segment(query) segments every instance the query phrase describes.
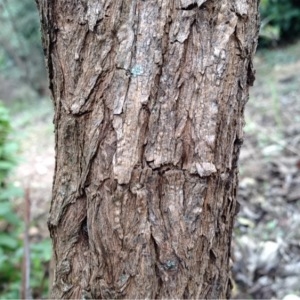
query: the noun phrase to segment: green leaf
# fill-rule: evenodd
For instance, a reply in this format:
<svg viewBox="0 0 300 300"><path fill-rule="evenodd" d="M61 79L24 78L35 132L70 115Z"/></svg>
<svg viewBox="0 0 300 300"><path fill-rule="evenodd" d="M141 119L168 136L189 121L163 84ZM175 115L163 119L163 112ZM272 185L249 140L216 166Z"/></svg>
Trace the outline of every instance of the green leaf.
<svg viewBox="0 0 300 300"><path fill-rule="evenodd" d="M8 202L0 202L0 217L2 217L11 212L12 210L10 202L6 201Z"/></svg>
<svg viewBox="0 0 300 300"><path fill-rule="evenodd" d="M0 246L2 246L11 249L16 249L18 246L18 241L14 236L13 238L10 234L4 233L0 233Z"/></svg>
<svg viewBox="0 0 300 300"><path fill-rule="evenodd" d="M14 167L14 163L7 161L0 161L0 170L6 170L4 171L9 170L10 170Z"/></svg>
<svg viewBox="0 0 300 300"><path fill-rule="evenodd" d="M0 188L0 201L3 200L7 200L12 198L21 197L23 196L23 190L21 188L11 185L6 188L1 190Z"/></svg>
<svg viewBox="0 0 300 300"><path fill-rule="evenodd" d="M37 244L31 244L31 255L33 260L37 258L41 261L47 262L50 261L52 254L52 244L50 239L46 239L41 242Z"/></svg>
<svg viewBox="0 0 300 300"><path fill-rule="evenodd" d="M19 218L15 213L11 211L12 212L9 212L5 215L4 216L0 216L0 220L1 218L3 219L9 224L11 224L17 226L21 225L22 223L22 222Z"/></svg>

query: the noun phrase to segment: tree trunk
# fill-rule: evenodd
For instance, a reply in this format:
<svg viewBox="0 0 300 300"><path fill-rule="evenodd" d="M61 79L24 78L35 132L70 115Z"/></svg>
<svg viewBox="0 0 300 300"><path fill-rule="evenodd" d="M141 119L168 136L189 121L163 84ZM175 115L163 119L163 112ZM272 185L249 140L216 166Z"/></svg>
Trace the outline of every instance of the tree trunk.
<svg viewBox="0 0 300 300"><path fill-rule="evenodd" d="M43 41L55 109L56 163L52 202L48 224L53 241L56 264L51 298L131 298L192 298L215 299L228 297L230 289L229 270L230 244L234 217L238 206L236 199L238 154L243 138L243 111L248 98L248 88L253 82L252 58L256 47L258 31L258 0L105 0L67 0L61 1L37 0L42 24Z"/></svg>

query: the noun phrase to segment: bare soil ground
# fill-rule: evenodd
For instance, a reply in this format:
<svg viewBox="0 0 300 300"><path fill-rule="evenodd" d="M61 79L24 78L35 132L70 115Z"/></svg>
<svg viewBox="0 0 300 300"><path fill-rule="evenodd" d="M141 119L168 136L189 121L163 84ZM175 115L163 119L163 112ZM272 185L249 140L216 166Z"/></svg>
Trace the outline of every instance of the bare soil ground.
<svg viewBox="0 0 300 300"><path fill-rule="evenodd" d="M250 99L246 109L245 141L240 155L240 185L238 198L241 205L240 212L237 217L233 243L233 280L234 284L233 297L241 299L282 298L291 294L300 296L300 131L300 42L287 48L258 53L255 62L257 73L255 85L252 89ZM54 167L54 139L52 121L52 102L48 100L32 104L14 112L14 122L21 144L21 152L22 160L14 176L15 184L24 187L30 187L31 206L34 227L30 230L33 235L48 236L46 223L51 195L51 185Z"/></svg>
<svg viewBox="0 0 300 300"><path fill-rule="evenodd" d="M48 237L47 220L48 212L50 207L52 183L54 168L54 137L52 120L53 116L52 104L50 99L44 99L37 102L20 103L15 107L11 108L14 112L13 117L13 124L15 131L15 139L20 143L20 162L16 170L12 176L15 185L20 187L24 190L29 189L31 205L31 216L33 225L30 232L33 237L38 239ZM23 199L17 199L17 206L21 215L24 208Z"/></svg>
<svg viewBox="0 0 300 300"><path fill-rule="evenodd" d="M246 109L245 141L240 155L240 183L238 197L241 207L236 223L233 245L234 262L233 267L233 275L235 283L234 296L238 298L249 299L281 299L288 295L300 296L300 97L300 43L287 48L258 53L255 62L257 70L257 78Z"/></svg>

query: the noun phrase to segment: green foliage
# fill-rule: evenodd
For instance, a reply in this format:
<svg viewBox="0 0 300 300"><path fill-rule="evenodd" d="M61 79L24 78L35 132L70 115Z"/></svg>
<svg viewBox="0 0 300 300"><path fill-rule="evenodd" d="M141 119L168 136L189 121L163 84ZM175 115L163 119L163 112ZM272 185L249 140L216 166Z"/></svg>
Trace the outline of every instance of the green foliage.
<svg viewBox="0 0 300 300"><path fill-rule="evenodd" d="M3 181L7 176L10 171L14 166L16 162L15 157L16 152L17 148L17 144L9 139L8 136L11 131L11 128L9 116L7 109L3 106L3 105L0 101L0 188L2 188L4 184Z"/></svg>
<svg viewBox="0 0 300 300"><path fill-rule="evenodd" d="M16 164L17 144L10 139L10 134L12 130L8 112L0 101L0 299L20 299L20 289L22 278L21 274L24 249L23 242L21 236L24 235L24 226L23 222L20 218L14 211L12 204L12 199L22 196L22 190L9 183L7 179L8 175ZM51 256L51 244L49 238L36 244L32 243L30 246L30 257L32 270L31 274L30 283L33 292L37 297L46 296L48 284L48 278L45 276Z"/></svg>
<svg viewBox="0 0 300 300"><path fill-rule="evenodd" d="M0 239L0 297L4 292L6 297L13 296L18 299L18 294L13 293L9 296L9 292L11 289L11 284L20 284L21 277L20 272L16 272L20 263L21 257L20 249L22 249L22 245L21 241L18 237L19 232L16 230L21 228L21 222L18 217L14 212L10 201L11 197L19 193L20 191L11 185L8 185L5 181L9 173L16 164L16 152L17 148L15 143L9 139L9 135L12 131L8 111L0 101L0 224L1 228Z"/></svg>
<svg viewBox="0 0 300 300"><path fill-rule="evenodd" d="M260 34L261 37L260 44L262 46L276 45L280 42L290 41L300 35L300 10L299 1L295 0L261 0L260 7L261 18L262 22Z"/></svg>
<svg viewBox="0 0 300 300"><path fill-rule="evenodd" d="M49 268L49 263L51 259L52 248L51 239L45 239L38 243L31 244L30 250L31 266L31 287L34 295L38 297L47 296L49 282L48 279L48 272L44 272Z"/></svg>

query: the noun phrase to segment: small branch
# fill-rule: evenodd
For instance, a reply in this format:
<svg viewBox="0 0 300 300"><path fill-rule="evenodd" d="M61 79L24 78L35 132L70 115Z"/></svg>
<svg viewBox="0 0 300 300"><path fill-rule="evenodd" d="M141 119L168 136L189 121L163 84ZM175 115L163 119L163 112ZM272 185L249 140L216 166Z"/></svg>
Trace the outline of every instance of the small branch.
<svg viewBox="0 0 300 300"><path fill-rule="evenodd" d="M30 216L31 203L30 198L30 190L28 186L25 190L25 201L24 206L25 204L24 215L25 230L24 233L24 253L22 271L22 282L21 299L32 299L32 297L30 287L30 243L29 238Z"/></svg>

